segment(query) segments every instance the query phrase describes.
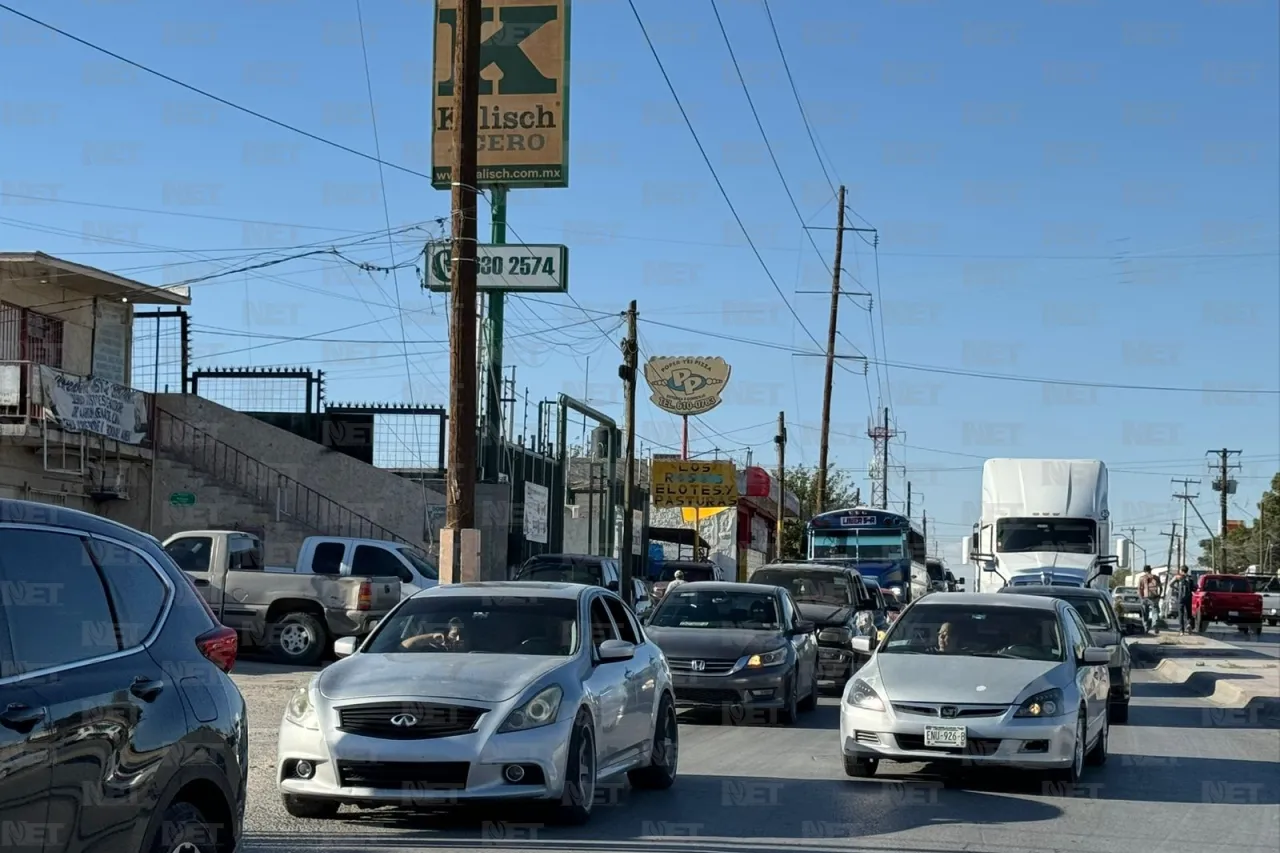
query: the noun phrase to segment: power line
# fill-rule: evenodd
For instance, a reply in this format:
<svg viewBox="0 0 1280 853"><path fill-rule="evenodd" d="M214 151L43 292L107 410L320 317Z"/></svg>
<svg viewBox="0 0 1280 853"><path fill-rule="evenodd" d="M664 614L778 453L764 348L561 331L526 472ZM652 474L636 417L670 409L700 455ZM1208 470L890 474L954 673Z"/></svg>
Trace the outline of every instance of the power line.
<svg viewBox="0 0 1280 853"><path fill-rule="evenodd" d="M816 158L825 179L833 195L836 191L835 184L827 170L823 157L819 150L819 143L801 99L774 20L768 0L764 0L763 5L781 60L790 87ZM832 163L832 172L836 171L834 163ZM837 172L837 181L839 176Z"/></svg>

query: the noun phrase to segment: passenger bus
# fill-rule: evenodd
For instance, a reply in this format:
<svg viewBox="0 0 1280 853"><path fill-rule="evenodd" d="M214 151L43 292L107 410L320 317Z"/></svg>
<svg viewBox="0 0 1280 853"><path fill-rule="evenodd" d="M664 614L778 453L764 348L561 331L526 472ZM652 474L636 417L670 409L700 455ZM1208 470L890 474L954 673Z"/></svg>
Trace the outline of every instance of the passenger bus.
<svg viewBox="0 0 1280 853"><path fill-rule="evenodd" d="M930 590L924 537L921 529L905 516L883 510L859 507L826 512L813 517L806 526L806 551L808 559L817 561L850 563L865 577L876 580L882 589L893 591L904 605L924 595Z"/></svg>

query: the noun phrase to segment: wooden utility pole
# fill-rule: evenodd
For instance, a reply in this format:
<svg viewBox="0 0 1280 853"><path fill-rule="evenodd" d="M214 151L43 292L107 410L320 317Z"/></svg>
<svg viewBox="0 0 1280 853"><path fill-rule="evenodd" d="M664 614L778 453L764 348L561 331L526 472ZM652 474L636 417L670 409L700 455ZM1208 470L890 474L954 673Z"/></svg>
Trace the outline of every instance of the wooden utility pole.
<svg viewBox="0 0 1280 853"><path fill-rule="evenodd" d="M1183 512L1181 541L1178 566L1186 565L1187 559L1187 548L1188 508L1192 500L1198 498L1198 493L1194 495L1189 493L1188 487L1193 484L1199 485L1199 480L1183 479L1171 481L1184 487L1182 493L1176 493L1172 496L1183 501Z"/></svg>
<svg viewBox="0 0 1280 853"><path fill-rule="evenodd" d="M816 510L819 514L826 509L828 455L832 390L839 302L841 297L840 286L846 190L843 185L838 190L837 205L838 211L828 335L824 382L822 417L821 422L819 457L816 487Z"/></svg>
<svg viewBox="0 0 1280 853"><path fill-rule="evenodd" d="M1228 513L1229 495L1234 492L1234 483L1230 478L1230 471L1235 468L1240 468L1239 464L1230 464L1231 455L1239 455L1242 451L1223 449L1209 452L1219 457L1217 477L1213 485L1214 490L1219 492L1220 504L1220 525L1219 536L1224 554L1228 523Z"/></svg>
<svg viewBox="0 0 1280 853"><path fill-rule="evenodd" d="M446 529L442 538L442 552L448 550L449 579L455 583L463 580L463 539L472 539L478 554L478 533L463 534L475 528L475 506L477 390L476 316L477 246L477 161L480 71L481 0L458 0L457 27L453 58L453 90L451 233L450 391L447 478Z"/></svg>
<svg viewBox="0 0 1280 853"><path fill-rule="evenodd" d="M912 485L909 480L906 485L906 510L905 514L909 520L911 518L912 500Z"/></svg>
<svg viewBox="0 0 1280 853"><path fill-rule="evenodd" d="M778 488L778 494L776 510L775 553L775 560L779 562L782 558L782 550L786 502L785 497L786 492L785 481L785 459L787 436L785 422L785 411L780 411L778 415L778 429L775 439L777 450L777 472L776 477Z"/></svg>
<svg viewBox="0 0 1280 853"><path fill-rule="evenodd" d="M1175 544L1178 540L1178 526L1177 522L1173 522L1170 531L1166 532L1162 531L1161 535L1169 538L1169 543L1166 561L1166 566L1170 571L1174 571L1175 564L1173 562Z"/></svg>
<svg viewBox="0 0 1280 853"><path fill-rule="evenodd" d="M635 479L635 401L638 351L637 330L637 302L632 299L627 312L627 336L621 343L623 362L619 369L619 377L623 380L625 399L625 441L623 513L624 517L621 540L620 563L620 594L626 604L634 606L633 562L634 528L633 524Z"/></svg>

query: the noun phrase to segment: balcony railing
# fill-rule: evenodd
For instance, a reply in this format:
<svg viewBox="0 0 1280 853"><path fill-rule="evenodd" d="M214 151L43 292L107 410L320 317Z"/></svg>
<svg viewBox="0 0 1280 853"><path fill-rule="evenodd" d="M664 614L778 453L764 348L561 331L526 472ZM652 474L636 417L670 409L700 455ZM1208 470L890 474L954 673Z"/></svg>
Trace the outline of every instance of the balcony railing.
<svg viewBox="0 0 1280 853"><path fill-rule="evenodd" d="M0 431L8 433L23 431L30 426L51 426L62 428L46 401L40 377L40 364L29 361L0 361ZM136 391L142 396L144 411L150 413L152 409L152 395L146 392ZM148 422L143 446L150 446L154 427ZM85 433L96 437L96 433ZM65 430L71 434L75 430Z"/></svg>

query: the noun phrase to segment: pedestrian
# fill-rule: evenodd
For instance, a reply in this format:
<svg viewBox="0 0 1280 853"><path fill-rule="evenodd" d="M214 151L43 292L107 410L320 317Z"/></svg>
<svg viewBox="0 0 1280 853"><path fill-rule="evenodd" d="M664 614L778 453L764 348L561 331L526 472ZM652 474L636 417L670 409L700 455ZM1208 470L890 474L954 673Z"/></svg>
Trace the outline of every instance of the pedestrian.
<svg viewBox="0 0 1280 853"><path fill-rule="evenodd" d="M673 580L668 583L664 591L664 596L669 593L678 586L686 582L684 570L677 570L674 574Z"/></svg>
<svg viewBox="0 0 1280 853"><path fill-rule="evenodd" d="M1185 634L1192 633L1192 604L1194 589L1194 582L1188 573L1188 568L1184 565L1179 568L1177 575L1169 586L1169 594L1175 604L1179 618L1180 633Z"/></svg>
<svg viewBox="0 0 1280 853"><path fill-rule="evenodd" d="M1144 622L1148 631L1156 625L1159 617L1160 579L1154 575L1152 567L1144 564L1143 571L1138 580L1138 592L1143 604Z"/></svg>

